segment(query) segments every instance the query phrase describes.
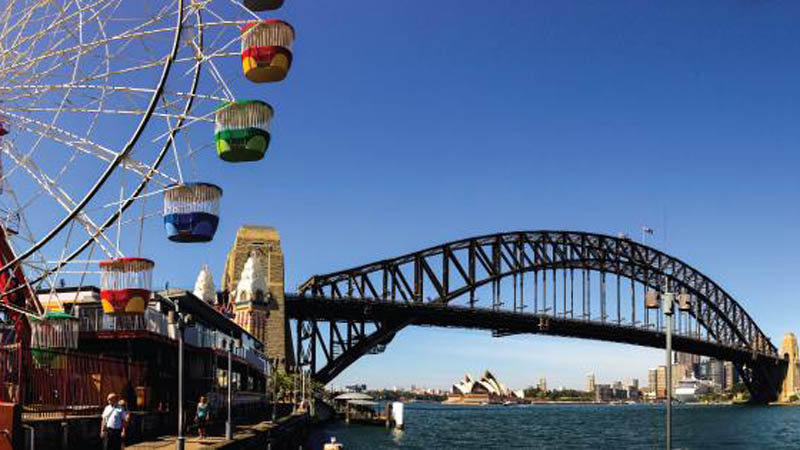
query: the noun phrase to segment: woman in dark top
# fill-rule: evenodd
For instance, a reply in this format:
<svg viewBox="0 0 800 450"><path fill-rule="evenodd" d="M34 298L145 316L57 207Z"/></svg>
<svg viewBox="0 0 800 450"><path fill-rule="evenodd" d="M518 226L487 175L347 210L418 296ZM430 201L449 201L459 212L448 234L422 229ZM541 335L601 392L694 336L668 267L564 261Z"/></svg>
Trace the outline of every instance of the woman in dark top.
<svg viewBox="0 0 800 450"><path fill-rule="evenodd" d="M202 439L206 437L206 432L205 430L206 424L209 418L209 406L205 396L201 396L198 403L196 413L195 421L197 425L199 437Z"/></svg>

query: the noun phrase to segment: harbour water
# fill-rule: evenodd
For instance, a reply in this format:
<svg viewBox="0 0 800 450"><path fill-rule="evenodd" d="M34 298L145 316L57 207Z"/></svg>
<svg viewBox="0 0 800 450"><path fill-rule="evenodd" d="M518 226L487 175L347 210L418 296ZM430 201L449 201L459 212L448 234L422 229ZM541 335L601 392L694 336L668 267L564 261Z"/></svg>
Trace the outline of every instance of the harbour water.
<svg viewBox="0 0 800 450"><path fill-rule="evenodd" d="M483 407L463 407L413 403L406 405L406 431L396 431L378 427L329 423L317 436L317 440L332 435L342 442L346 450L369 449L580 449L651 449L664 447L664 405L537 405L514 407L491 406ZM704 406L678 405L673 408L673 449L800 449L800 407Z"/></svg>

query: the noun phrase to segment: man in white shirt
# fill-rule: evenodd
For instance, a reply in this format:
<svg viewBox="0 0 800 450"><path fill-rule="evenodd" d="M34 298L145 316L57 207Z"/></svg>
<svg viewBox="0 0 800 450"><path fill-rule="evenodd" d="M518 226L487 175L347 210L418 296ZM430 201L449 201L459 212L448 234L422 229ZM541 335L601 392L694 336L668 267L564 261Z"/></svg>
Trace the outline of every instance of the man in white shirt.
<svg viewBox="0 0 800 450"><path fill-rule="evenodd" d="M105 408L101 416L101 426L100 433L103 440L103 450L121 450L122 438L124 435L124 431L126 420L126 414L124 410L118 403L118 398L116 394L110 393L107 398L108 405Z"/></svg>

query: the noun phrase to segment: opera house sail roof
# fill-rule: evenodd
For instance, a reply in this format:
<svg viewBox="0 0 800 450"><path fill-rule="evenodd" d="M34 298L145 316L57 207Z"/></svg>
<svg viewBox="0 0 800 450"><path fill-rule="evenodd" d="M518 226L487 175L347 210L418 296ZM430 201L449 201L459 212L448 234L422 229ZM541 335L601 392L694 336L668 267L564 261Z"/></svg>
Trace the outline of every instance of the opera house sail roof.
<svg viewBox="0 0 800 450"><path fill-rule="evenodd" d="M482 394L487 394L492 396L507 397L515 397L516 393L505 386L504 384L500 383L490 371L486 370L480 380L475 380L469 373L465 374L464 380L453 385L452 390L453 394L459 395Z"/></svg>

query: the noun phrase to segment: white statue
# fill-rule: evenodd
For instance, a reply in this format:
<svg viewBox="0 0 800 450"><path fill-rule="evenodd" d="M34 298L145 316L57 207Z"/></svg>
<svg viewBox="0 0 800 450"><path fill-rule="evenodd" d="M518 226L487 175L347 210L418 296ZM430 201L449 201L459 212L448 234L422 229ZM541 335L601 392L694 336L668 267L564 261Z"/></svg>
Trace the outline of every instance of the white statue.
<svg viewBox="0 0 800 450"><path fill-rule="evenodd" d="M260 256L257 251L252 251L249 256L244 266L236 289L234 298L236 302L242 302L259 300L263 301L266 297L268 292L264 275Z"/></svg>
<svg viewBox="0 0 800 450"><path fill-rule="evenodd" d="M213 281L213 277L208 266L204 265L197 277L193 293L198 298L214 306L217 302L216 292Z"/></svg>

